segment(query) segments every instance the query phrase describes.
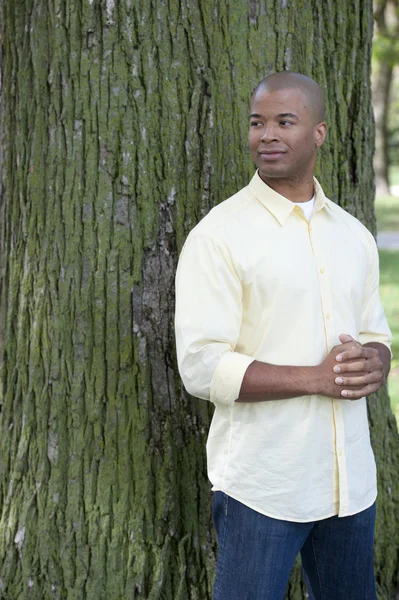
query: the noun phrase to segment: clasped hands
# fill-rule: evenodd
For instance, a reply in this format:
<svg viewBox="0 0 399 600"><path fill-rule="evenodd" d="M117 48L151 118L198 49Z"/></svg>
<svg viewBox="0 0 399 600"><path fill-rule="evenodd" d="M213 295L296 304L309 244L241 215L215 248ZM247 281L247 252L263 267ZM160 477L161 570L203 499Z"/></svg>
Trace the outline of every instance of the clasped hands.
<svg viewBox="0 0 399 600"><path fill-rule="evenodd" d="M334 347L319 367L321 376L320 383L322 388L319 393L326 396L343 399L356 400L376 392L385 382L383 363L376 348L362 345L348 334L341 334L339 338L342 344Z"/></svg>

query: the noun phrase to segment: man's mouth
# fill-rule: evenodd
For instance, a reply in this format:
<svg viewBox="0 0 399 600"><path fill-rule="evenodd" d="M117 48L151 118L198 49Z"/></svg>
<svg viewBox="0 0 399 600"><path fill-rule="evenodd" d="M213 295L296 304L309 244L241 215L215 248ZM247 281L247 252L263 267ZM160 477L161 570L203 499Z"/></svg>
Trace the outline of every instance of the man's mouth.
<svg viewBox="0 0 399 600"><path fill-rule="evenodd" d="M259 152L260 157L265 161L271 161L276 160L282 157L285 153L285 152L277 150L264 150Z"/></svg>

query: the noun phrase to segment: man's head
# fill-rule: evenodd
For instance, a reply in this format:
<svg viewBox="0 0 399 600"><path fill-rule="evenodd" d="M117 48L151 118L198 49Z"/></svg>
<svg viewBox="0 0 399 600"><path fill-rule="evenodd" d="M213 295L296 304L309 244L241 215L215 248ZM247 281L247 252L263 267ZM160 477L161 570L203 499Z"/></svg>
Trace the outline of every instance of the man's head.
<svg viewBox="0 0 399 600"><path fill-rule="evenodd" d="M298 181L312 177L315 167L317 150L323 144L328 127L324 121L324 96L320 87L313 79L298 73L286 71L267 76L256 87L251 97L249 137L249 145L253 159L263 180L275 178Z"/></svg>

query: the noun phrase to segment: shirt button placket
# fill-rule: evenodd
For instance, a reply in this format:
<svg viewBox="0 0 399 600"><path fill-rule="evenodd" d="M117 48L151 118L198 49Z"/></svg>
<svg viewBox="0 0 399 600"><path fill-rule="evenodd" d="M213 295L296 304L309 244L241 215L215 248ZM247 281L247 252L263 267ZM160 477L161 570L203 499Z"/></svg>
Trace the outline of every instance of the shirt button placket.
<svg viewBox="0 0 399 600"><path fill-rule="evenodd" d="M333 400L336 439L335 448L337 458L338 470L339 494L339 506L340 504L339 512L341 516L347 514L348 510L348 493L347 476L344 437L344 417L342 407L339 400Z"/></svg>
<svg viewBox="0 0 399 600"><path fill-rule="evenodd" d="M336 343L336 337L334 325L331 285L326 267L326 261L322 251L322 246L317 243L317 236L309 225L309 234L318 271L321 298L324 324L326 336L326 345L329 352ZM340 513L347 514L348 510L348 492L346 466L346 460L344 450L344 423L343 414L339 400L333 402L333 415L335 430L335 451L337 460L338 474L339 506Z"/></svg>
<svg viewBox="0 0 399 600"><path fill-rule="evenodd" d="M309 227L309 234L317 267L323 314L323 318L326 335L327 336L326 343L328 351L336 344L336 338L334 325L331 288L328 271L326 267L326 261L322 249L322 244L318 244L317 228L313 227Z"/></svg>

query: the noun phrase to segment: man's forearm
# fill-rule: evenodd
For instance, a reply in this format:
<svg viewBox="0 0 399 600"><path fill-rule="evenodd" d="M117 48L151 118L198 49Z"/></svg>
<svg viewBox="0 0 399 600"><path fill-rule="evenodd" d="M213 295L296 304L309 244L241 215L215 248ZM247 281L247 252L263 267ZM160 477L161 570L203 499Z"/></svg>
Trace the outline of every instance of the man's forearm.
<svg viewBox="0 0 399 600"><path fill-rule="evenodd" d="M237 402L253 402L284 399L316 394L332 398L358 399L376 392L383 384L389 372L391 358L389 349L383 344L376 342L372 342L362 345L358 343L350 336L343 333L340 337L342 344L334 347L320 365L312 366L282 366L256 361L250 364L245 373Z"/></svg>
<svg viewBox="0 0 399 600"><path fill-rule="evenodd" d="M258 361L255 361L250 364L245 373L237 402L251 402L286 399L306 395L314 394L315 367L280 366Z"/></svg>
<svg viewBox="0 0 399 600"><path fill-rule="evenodd" d="M342 389L335 381L336 377L332 367L337 364L336 355L354 346L351 336L348 341L333 348L321 364L313 366L283 366L255 361L249 365L244 376L241 387L238 402L252 402L285 399L307 395L320 395L328 397L340 398Z"/></svg>

